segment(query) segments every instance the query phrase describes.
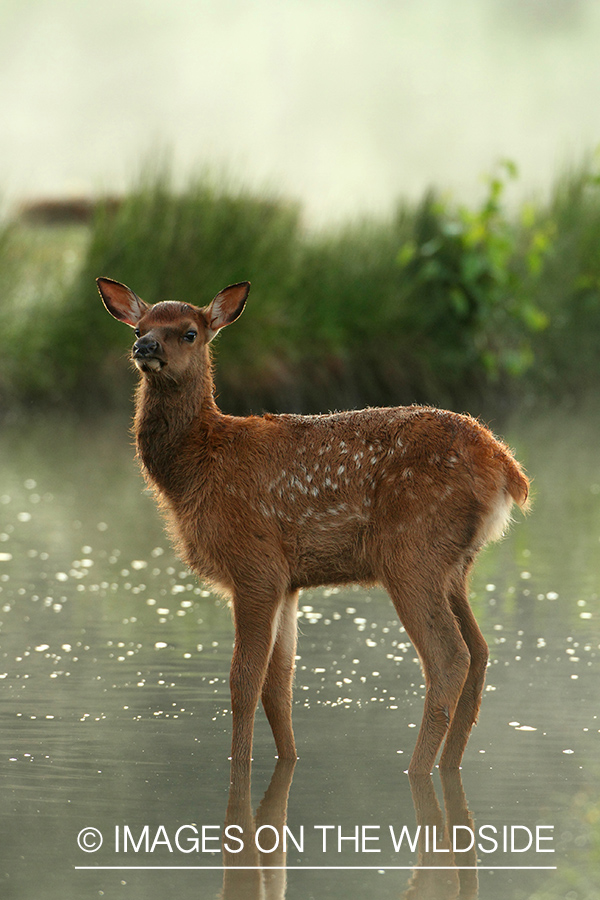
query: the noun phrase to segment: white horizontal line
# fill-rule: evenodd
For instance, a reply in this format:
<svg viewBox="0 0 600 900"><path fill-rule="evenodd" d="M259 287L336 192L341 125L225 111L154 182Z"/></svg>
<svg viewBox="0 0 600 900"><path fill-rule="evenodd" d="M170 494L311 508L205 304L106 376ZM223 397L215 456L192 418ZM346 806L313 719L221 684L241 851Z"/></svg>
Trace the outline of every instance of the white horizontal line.
<svg viewBox="0 0 600 900"><path fill-rule="evenodd" d="M246 870L251 871L279 870L283 871L296 870L351 871L424 870L474 870L478 871L489 870L556 870L558 866L484 866L420 866L416 865L400 866L383 865L379 866L311 866L307 865L293 866L195 866L191 865L183 866L113 866L93 865L91 866L74 866L75 870L115 870L119 871L130 870L156 870L223 871L227 870L236 871Z"/></svg>

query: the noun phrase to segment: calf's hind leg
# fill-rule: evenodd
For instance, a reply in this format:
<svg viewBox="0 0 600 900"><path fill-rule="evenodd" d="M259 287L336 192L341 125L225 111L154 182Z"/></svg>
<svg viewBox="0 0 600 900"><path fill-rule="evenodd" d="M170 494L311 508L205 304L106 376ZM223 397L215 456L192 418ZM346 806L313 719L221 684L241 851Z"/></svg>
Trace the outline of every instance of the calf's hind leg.
<svg viewBox="0 0 600 900"><path fill-rule="evenodd" d="M470 654L449 603L443 584L443 578L435 579L433 571L421 572L416 559L410 567L404 554L403 569L412 574L401 581L388 573L382 580L393 601L399 617L421 660L426 686L425 704L421 726L408 770L410 774L428 774L432 771L438 751L452 721L470 666Z"/></svg>
<svg viewBox="0 0 600 900"><path fill-rule="evenodd" d="M489 653L487 644L476 621L468 600L467 577L468 565L466 565L453 583L449 593L449 601L470 654L470 666L453 719L448 732L440 761L440 767L448 769L459 767L472 727L476 723L481 701Z"/></svg>

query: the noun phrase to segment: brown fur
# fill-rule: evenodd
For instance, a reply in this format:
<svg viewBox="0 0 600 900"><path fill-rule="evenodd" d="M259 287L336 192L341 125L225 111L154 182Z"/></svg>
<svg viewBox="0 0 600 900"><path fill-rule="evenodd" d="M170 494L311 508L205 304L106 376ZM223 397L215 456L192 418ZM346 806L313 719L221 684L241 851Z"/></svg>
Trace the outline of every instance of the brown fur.
<svg viewBox="0 0 600 900"><path fill-rule="evenodd" d="M233 721L232 758L250 760L255 709L261 696L280 757L296 758L291 716L298 590L331 583L381 583L387 590L423 664L427 690L423 720L409 769L411 773L430 772L442 741L446 738L441 766L458 768L480 705L488 651L468 603L467 576L477 551L489 540L499 537L508 523L512 503L526 507L529 482L507 447L472 417L424 407L369 409L318 416L273 415L242 417L223 416L215 404L208 343L220 328L238 318L250 287L245 283L224 289L205 309L169 301L150 307L126 287L108 279L97 280L102 297L111 314L139 330L133 357L142 375L136 397L135 432L140 464L166 515L179 553L194 571L231 597L236 635L231 674Z"/></svg>

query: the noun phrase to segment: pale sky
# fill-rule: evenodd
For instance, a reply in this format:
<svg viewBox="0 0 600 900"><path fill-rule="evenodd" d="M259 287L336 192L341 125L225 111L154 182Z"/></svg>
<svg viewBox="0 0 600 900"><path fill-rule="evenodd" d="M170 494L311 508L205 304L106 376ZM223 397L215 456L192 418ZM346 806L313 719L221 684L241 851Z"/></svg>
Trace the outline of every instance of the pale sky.
<svg viewBox="0 0 600 900"><path fill-rule="evenodd" d="M561 169L600 146L600 4L593 0L18 0L4 0L0 8L0 193L11 201L121 190L133 181L143 162L162 151L170 158L181 181L207 166L225 171L246 187L272 189L303 203L308 221L318 223L391 210L399 196L417 200L431 183L468 202L481 192L482 177L500 158L509 157L520 167L519 191L543 192Z"/></svg>

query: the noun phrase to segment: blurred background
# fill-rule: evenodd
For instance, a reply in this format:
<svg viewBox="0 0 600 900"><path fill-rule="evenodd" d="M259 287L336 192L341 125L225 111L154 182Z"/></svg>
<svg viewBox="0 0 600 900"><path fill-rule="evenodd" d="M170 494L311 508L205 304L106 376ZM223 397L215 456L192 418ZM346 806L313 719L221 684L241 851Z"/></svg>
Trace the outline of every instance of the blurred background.
<svg viewBox="0 0 600 900"><path fill-rule="evenodd" d="M71 0L5 0L0 11L2 126L0 141L4 192L16 198L88 196L99 191L121 192L129 188L141 157L166 150L179 180L207 165L235 175L246 187L259 190L267 186L301 202L308 223L327 223L365 214L389 214L400 195L416 203L431 184L468 201L481 195L481 176L501 158L511 158L520 168L523 193L545 195L562 166L579 160L599 142L600 84L597 55L600 32L600 10L594 0L378 0L288 0L220 0L128 0L82 3Z"/></svg>
<svg viewBox="0 0 600 900"><path fill-rule="evenodd" d="M118 384L109 346L121 355L128 340L114 323L103 323L93 281L100 272L128 283L149 301L172 297L204 303L226 283L243 278L254 282L252 301L235 337L227 335L219 378L221 394L232 410L271 408L320 409L332 406L424 400L486 409L596 388L600 370L591 335L600 323L598 234L600 219L596 159L600 131L599 6L591 0L376 0L321 0L125 1L81 4L72 0L5 0L0 11L1 175L5 215L0 242L1 324L9 339L0 376L0 397L6 406L75 402L79 391L112 403L127 391ZM93 321L100 329L97 351L82 353L81 337Z"/></svg>

